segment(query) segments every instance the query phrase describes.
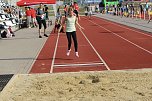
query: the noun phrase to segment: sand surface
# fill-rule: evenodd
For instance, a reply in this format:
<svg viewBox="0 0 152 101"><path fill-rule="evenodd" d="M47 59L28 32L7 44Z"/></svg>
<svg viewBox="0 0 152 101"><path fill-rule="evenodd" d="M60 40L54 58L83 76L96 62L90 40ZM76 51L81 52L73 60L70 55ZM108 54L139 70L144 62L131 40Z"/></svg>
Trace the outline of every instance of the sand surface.
<svg viewBox="0 0 152 101"><path fill-rule="evenodd" d="M0 101L152 101L152 70L150 69L145 69L147 70L121 71L113 71L93 72L89 72L71 73L67 73L45 74L20 74L16 75L12 78L8 84L0 94Z"/></svg>

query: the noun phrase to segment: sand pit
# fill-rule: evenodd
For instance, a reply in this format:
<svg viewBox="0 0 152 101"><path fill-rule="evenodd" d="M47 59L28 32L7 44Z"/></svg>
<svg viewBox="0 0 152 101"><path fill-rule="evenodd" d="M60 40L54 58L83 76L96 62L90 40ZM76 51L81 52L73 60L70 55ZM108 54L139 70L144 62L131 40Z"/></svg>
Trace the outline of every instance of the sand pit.
<svg viewBox="0 0 152 101"><path fill-rule="evenodd" d="M152 99L152 70L148 69L150 70L145 70L123 71L113 71L93 72L89 72L71 73L67 73L47 74L23 74L15 75L4 89L0 94L0 101L151 101Z"/></svg>

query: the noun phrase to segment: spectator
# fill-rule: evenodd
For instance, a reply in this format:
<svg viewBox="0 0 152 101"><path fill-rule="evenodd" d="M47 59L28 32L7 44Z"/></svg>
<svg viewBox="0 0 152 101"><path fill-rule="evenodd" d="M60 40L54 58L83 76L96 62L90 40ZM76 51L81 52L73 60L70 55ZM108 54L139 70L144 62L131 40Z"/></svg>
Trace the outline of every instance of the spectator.
<svg viewBox="0 0 152 101"><path fill-rule="evenodd" d="M64 10L65 18L67 15L67 8L68 10L67 5L65 5Z"/></svg>
<svg viewBox="0 0 152 101"><path fill-rule="evenodd" d="M19 11L19 19L22 19L23 17L23 13L21 8Z"/></svg>
<svg viewBox="0 0 152 101"><path fill-rule="evenodd" d="M85 16L88 16L89 7L87 6L85 6Z"/></svg>
<svg viewBox="0 0 152 101"><path fill-rule="evenodd" d="M106 4L106 12L108 15L109 7L108 3L106 3Z"/></svg>
<svg viewBox="0 0 152 101"><path fill-rule="evenodd" d="M49 19L48 14L48 9L47 5L44 5L44 11L46 15L46 20L48 20Z"/></svg>
<svg viewBox="0 0 152 101"><path fill-rule="evenodd" d="M65 28L61 25L62 21L62 15L60 10L60 6L57 10L56 19L55 24L54 33L55 33L57 29L57 32L60 32L59 29L60 31L60 28L64 29ZM62 30L62 31L63 32L65 31Z"/></svg>
<svg viewBox="0 0 152 101"><path fill-rule="evenodd" d="M103 13L105 5L104 6L104 1L102 0L103 1L99 3L99 9L100 13Z"/></svg>
<svg viewBox="0 0 152 101"><path fill-rule="evenodd" d="M31 8L31 13L32 23L32 27L37 27L36 16L36 10L33 8Z"/></svg>
<svg viewBox="0 0 152 101"><path fill-rule="evenodd" d="M55 33L57 29L57 31L58 33L63 32L61 33L65 33L64 30L64 26L62 24L62 17L61 15L60 19L56 19L55 23L54 32Z"/></svg>
<svg viewBox="0 0 152 101"><path fill-rule="evenodd" d="M146 1L145 9L146 7L146 12L148 12L149 6L147 2Z"/></svg>
<svg viewBox="0 0 152 101"><path fill-rule="evenodd" d="M58 7L56 15L56 19L59 19L62 15L60 9L60 7Z"/></svg>
<svg viewBox="0 0 152 101"><path fill-rule="evenodd" d="M8 29L9 31L13 38L14 36L15 38L15 34L12 30L12 29L10 25Z"/></svg>
<svg viewBox="0 0 152 101"><path fill-rule="evenodd" d="M79 7L77 3L78 2L74 2L73 6L74 10L74 14L75 13L77 18L80 19L79 12Z"/></svg>
<svg viewBox="0 0 152 101"><path fill-rule="evenodd" d="M36 17L39 27L39 38L42 38L41 33L42 23L44 27L44 36L47 37L49 36L46 34L45 34L47 26L46 27L46 23L45 12L43 11L42 4L40 4L40 5L36 12Z"/></svg>
<svg viewBox="0 0 152 101"><path fill-rule="evenodd" d="M13 17L11 16L12 10L8 5L7 8L7 15L8 13L9 17Z"/></svg>
<svg viewBox="0 0 152 101"><path fill-rule="evenodd" d="M27 25L28 28L31 28L30 23L31 25L31 12L30 7L26 7L25 10L26 8L26 13Z"/></svg>
<svg viewBox="0 0 152 101"><path fill-rule="evenodd" d="M89 19L91 19L92 13L92 7L90 3L89 7L88 16L89 14Z"/></svg>
<svg viewBox="0 0 152 101"><path fill-rule="evenodd" d="M140 2L139 8L140 6L140 12L142 16L143 13L143 7L141 3Z"/></svg>

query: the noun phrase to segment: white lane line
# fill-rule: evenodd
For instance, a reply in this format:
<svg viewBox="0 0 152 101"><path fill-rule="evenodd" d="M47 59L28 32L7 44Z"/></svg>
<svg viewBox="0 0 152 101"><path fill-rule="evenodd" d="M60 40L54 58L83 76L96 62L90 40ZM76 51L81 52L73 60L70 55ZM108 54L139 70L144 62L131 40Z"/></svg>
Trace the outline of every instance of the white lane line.
<svg viewBox="0 0 152 101"><path fill-rule="evenodd" d="M88 63L90 64L85 63L83 64L62 64L54 65L54 67L69 67L82 66L93 66L100 65L104 65L104 63Z"/></svg>
<svg viewBox="0 0 152 101"><path fill-rule="evenodd" d="M90 47L90 45L79 45L79 47ZM62 45L57 47L64 48L66 47L67 49L67 45Z"/></svg>
<svg viewBox="0 0 152 101"><path fill-rule="evenodd" d="M101 61L102 62L103 62L107 69L108 70L110 70L109 66L107 64L102 58L95 48L94 47L86 36L84 32L80 29L79 29L88 42L93 49L94 51L97 55Z"/></svg>
<svg viewBox="0 0 152 101"><path fill-rule="evenodd" d="M89 20L89 21L98 26L108 31L109 32L110 32L115 35L126 41L139 48L147 52L152 55L152 52L146 49L145 49L142 47L130 41L125 38L124 38L121 36L111 31L100 25L94 22Z"/></svg>
<svg viewBox="0 0 152 101"><path fill-rule="evenodd" d="M53 57L52 63L50 71L50 73L53 73L53 68L55 60L56 52L57 52L57 48L59 40L60 33L58 33L57 39L54 52Z"/></svg>
<svg viewBox="0 0 152 101"><path fill-rule="evenodd" d="M118 26L122 28L123 28L136 32L147 36L152 37L152 35L146 34L142 32L129 28L115 23L106 21L105 19L104 21ZM101 20L103 19L97 18Z"/></svg>

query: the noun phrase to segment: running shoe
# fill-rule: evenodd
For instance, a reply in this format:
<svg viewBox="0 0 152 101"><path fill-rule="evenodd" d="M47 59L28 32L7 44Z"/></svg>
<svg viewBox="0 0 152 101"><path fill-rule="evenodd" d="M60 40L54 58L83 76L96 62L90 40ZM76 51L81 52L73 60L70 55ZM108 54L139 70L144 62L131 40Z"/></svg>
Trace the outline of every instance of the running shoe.
<svg viewBox="0 0 152 101"><path fill-rule="evenodd" d="M67 51L66 55L69 56L70 54L71 49Z"/></svg>
<svg viewBox="0 0 152 101"><path fill-rule="evenodd" d="M39 36L39 38L42 38L42 36Z"/></svg>
<svg viewBox="0 0 152 101"><path fill-rule="evenodd" d="M48 35L46 34L43 35L46 37L48 37Z"/></svg>
<svg viewBox="0 0 152 101"><path fill-rule="evenodd" d="M76 57L80 57L79 56L78 52L75 52Z"/></svg>

